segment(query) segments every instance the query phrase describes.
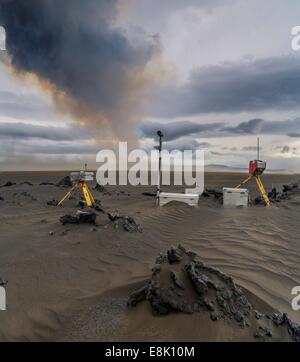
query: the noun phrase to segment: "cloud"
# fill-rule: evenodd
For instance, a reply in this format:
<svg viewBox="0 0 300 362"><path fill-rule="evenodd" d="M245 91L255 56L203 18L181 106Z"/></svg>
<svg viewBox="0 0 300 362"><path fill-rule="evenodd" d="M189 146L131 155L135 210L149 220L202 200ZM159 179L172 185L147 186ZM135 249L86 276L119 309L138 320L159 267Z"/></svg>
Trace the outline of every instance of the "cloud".
<svg viewBox="0 0 300 362"><path fill-rule="evenodd" d="M263 123L264 125L264 120L260 119L254 119L252 120L248 120L250 121L240 123L238 126L234 127L225 127L221 130L229 133L244 134L258 134L262 129Z"/></svg>
<svg viewBox="0 0 300 362"><path fill-rule="evenodd" d="M205 12L209 13L220 6L224 6L224 0L150 0L126 0L127 12L126 10L125 16L127 21L144 27L149 31L161 31L166 26L167 20L173 14L188 8L195 8L203 10ZM236 1L237 0L227 0L227 5Z"/></svg>
<svg viewBox="0 0 300 362"><path fill-rule="evenodd" d="M125 30L113 25L117 21L119 0L42 0L27 0L21 2L17 0L0 1L0 23L6 28L7 42L7 50L12 65L17 72L36 75L43 86L52 91L53 96L61 110L71 114L80 121L84 118L86 125L91 125L104 137L100 129L104 125L118 136L122 136L126 133L131 133L132 129L129 124L133 122L141 104L143 91L149 86L150 80L145 74L145 69L159 49L157 39L140 32L134 38L129 38Z"/></svg>
<svg viewBox="0 0 300 362"><path fill-rule="evenodd" d="M280 150L280 154L284 156L294 156L298 157L299 155L299 149L296 147L294 147L287 145L283 146L277 146L276 149Z"/></svg>
<svg viewBox="0 0 300 362"><path fill-rule="evenodd" d="M100 148L97 144L88 140L78 142L78 140L60 140L58 141L54 140L37 138L29 139L17 139L13 142L7 137L0 140L0 149L1 159L14 160L14 162L18 159L26 158L29 161L31 156L33 159L38 157L42 158L45 157L45 167L47 167L47 160L52 159L52 160L56 159L58 165L63 163L72 156L76 156L82 159L88 156L95 161L96 159L96 154L99 152ZM28 166L31 166L29 162Z"/></svg>
<svg viewBox="0 0 300 362"><path fill-rule="evenodd" d="M14 152L18 154L51 155L93 155L95 156L99 150L96 146L70 143L71 144L65 143L55 143L41 144L19 143L14 147Z"/></svg>
<svg viewBox="0 0 300 362"><path fill-rule="evenodd" d="M10 139L19 140L34 139L34 138L46 140L61 141L86 140L90 139L91 135L87 133L86 129L80 129L79 127L65 128L61 127L43 126L39 126L30 124L20 123L0 123L0 139Z"/></svg>
<svg viewBox="0 0 300 362"><path fill-rule="evenodd" d="M269 134L274 134L293 135L296 133L300 132L300 118L296 118L291 120L277 121L267 121L263 124L262 129L262 133Z"/></svg>
<svg viewBox="0 0 300 362"><path fill-rule="evenodd" d="M200 8L204 10L209 12L218 7L224 4L224 0L175 0L169 1L171 0L127 0L127 4L129 7L128 11L131 16L131 19L135 20L133 13L139 14L141 16L149 17L149 13L153 12L157 15L156 19L151 19L149 20L154 21L158 18L166 19L166 17L174 12L191 7L194 8ZM228 0L228 4L234 2L233 0Z"/></svg>
<svg viewBox="0 0 300 362"><path fill-rule="evenodd" d="M242 150L242 151L251 152L257 151L257 147L251 146L245 146L247 147L243 147ZM261 148L262 150L262 147Z"/></svg>
<svg viewBox="0 0 300 362"><path fill-rule="evenodd" d="M53 154L31 153L25 153L23 152L19 153L11 152L3 154L1 150L1 155L0 160L1 170L9 171L13 171L17 170L21 171L42 170L48 171L52 170L54 171L61 170L65 172L68 170L79 170L83 167L85 163L88 163L90 169L96 169L98 165L96 164L94 155L84 154L59 154L51 155Z"/></svg>
<svg viewBox="0 0 300 362"><path fill-rule="evenodd" d="M281 151L281 154L286 154L290 152L291 148L288 146L284 146Z"/></svg>
<svg viewBox="0 0 300 362"><path fill-rule="evenodd" d="M300 133L296 132L290 132L292 133L288 133L287 136L291 138L300 138Z"/></svg>
<svg viewBox="0 0 300 362"><path fill-rule="evenodd" d="M237 147L222 147L222 150L227 150L235 152L239 150L238 149Z"/></svg>
<svg viewBox="0 0 300 362"><path fill-rule="evenodd" d="M154 95L153 99L148 108L149 115L156 117L162 117L166 118L192 116L213 113L232 113L270 110L289 110L295 108L299 109L300 95L300 62L298 56L282 56L256 60L243 60L239 62L230 62L213 65L205 66L193 71L188 82L182 85L171 85L162 89Z"/></svg>
<svg viewBox="0 0 300 362"><path fill-rule="evenodd" d="M189 7L200 8L204 9L211 10L223 4L223 0L175 0L169 1L171 0L151 0L151 2L148 0L127 0L128 4L132 7L137 8L139 13L144 13L142 9L148 10L148 15L150 9L155 10L160 9L158 16L162 14L167 15L171 12L177 11ZM229 0L230 3L233 0Z"/></svg>
<svg viewBox="0 0 300 362"><path fill-rule="evenodd" d="M165 123L157 122L143 122L139 128L139 132L141 133L142 138L156 138L156 133L159 129L163 132L166 141L171 141L185 136L196 135L200 135L203 133L216 130L223 126L223 123L200 124L195 122L185 121L180 121L176 122Z"/></svg>
<svg viewBox="0 0 300 362"><path fill-rule="evenodd" d="M243 122L234 127L225 127L221 130L229 133L230 134L251 135L255 134L276 135L285 135L292 138L300 137L300 118L296 118L292 120L276 121L268 121L261 119L256 119L250 120L246 122Z"/></svg>
<svg viewBox="0 0 300 362"><path fill-rule="evenodd" d="M163 148L170 151L177 150L181 151L188 150L192 150L192 151L200 149L205 149L211 147L211 144L210 144L206 142L200 142L192 138L181 138L174 141L169 142L165 142Z"/></svg>
<svg viewBox="0 0 300 362"><path fill-rule="evenodd" d="M164 134L166 142L178 139L182 137L192 136L200 138L218 138L242 135L285 135L289 137L300 137L300 118L296 118L292 120L280 121L266 121L262 119L254 119L240 123L235 126L229 126L223 123L212 123L210 124L187 121L176 121L167 123L161 122L146 122L142 123L139 129L139 132L142 138L156 138L156 134L157 130L161 130Z"/></svg>
<svg viewBox="0 0 300 362"><path fill-rule="evenodd" d="M0 116L23 120L45 120L50 121L55 120L56 116L53 111L52 104L45 101L40 97L36 95L32 94L20 94L12 92L6 91L0 91Z"/></svg>

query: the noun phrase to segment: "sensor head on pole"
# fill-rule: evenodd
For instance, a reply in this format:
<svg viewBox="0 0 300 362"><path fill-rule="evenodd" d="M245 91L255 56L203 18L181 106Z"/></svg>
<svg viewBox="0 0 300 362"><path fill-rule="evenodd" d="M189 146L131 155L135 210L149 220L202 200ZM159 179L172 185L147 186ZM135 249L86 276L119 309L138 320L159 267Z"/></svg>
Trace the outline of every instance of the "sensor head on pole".
<svg viewBox="0 0 300 362"><path fill-rule="evenodd" d="M157 131L157 135L161 138L165 137L164 136L162 132L163 131L158 130L160 131Z"/></svg>
<svg viewBox="0 0 300 362"><path fill-rule="evenodd" d="M263 174L266 169L266 162L258 160L252 160L254 161L250 161L249 167L249 171L250 175L255 176L259 176Z"/></svg>

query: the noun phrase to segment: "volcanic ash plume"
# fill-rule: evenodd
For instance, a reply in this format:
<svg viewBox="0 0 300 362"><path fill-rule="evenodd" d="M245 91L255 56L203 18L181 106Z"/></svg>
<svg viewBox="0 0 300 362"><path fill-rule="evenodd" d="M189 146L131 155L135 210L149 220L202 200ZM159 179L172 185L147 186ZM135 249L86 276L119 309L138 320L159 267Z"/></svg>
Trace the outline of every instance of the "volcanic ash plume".
<svg viewBox="0 0 300 362"><path fill-rule="evenodd" d="M18 75L30 74L36 76L42 86L50 90L60 110L68 112L79 121L97 130L96 137L103 137L105 131L119 138L130 137L133 129L132 124L141 114L141 107L142 101L151 84L150 64L160 51L156 37L148 37L140 31L133 39L126 35L126 31L116 27L118 0L28 0L24 1L12 0L0 0L0 24L6 28L7 48L10 64Z"/></svg>

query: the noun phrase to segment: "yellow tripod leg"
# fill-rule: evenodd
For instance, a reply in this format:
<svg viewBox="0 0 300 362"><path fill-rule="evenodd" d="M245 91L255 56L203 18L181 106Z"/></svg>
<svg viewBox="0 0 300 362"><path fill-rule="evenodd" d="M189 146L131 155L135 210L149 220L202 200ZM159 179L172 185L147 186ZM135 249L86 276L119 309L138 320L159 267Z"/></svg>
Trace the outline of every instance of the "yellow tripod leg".
<svg viewBox="0 0 300 362"><path fill-rule="evenodd" d="M251 180L253 176L249 176L249 177L236 187L234 188L239 189L240 188Z"/></svg>
<svg viewBox="0 0 300 362"><path fill-rule="evenodd" d="M88 189L88 185L87 188L91 202L92 202L92 205L95 205L95 201L94 198L91 193L89 187Z"/></svg>
<svg viewBox="0 0 300 362"><path fill-rule="evenodd" d="M78 184L76 184L65 196L61 199L57 206L62 206L62 205L66 200L66 199L70 198L71 195L73 191L77 188Z"/></svg>
<svg viewBox="0 0 300 362"><path fill-rule="evenodd" d="M95 202L93 197L90 192L88 186L84 181L82 184L81 182L81 187L86 201L87 205L88 206L90 207L94 205Z"/></svg>
<svg viewBox="0 0 300 362"><path fill-rule="evenodd" d="M271 204L265 189L259 176L256 176L256 181L260 192L267 207L270 207Z"/></svg>

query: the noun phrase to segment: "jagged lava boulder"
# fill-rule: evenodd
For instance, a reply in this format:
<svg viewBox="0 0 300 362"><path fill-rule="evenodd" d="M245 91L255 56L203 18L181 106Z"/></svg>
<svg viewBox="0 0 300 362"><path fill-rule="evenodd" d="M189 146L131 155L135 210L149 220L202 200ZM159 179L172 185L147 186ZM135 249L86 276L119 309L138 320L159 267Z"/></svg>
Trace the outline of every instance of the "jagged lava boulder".
<svg viewBox="0 0 300 362"><path fill-rule="evenodd" d="M134 307L142 301L149 302L155 315L167 315L173 313L183 313L187 314L200 313L207 313L212 323L221 320L226 321L237 328L248 328L252 338L264 340L269 340L279 332L292 341L300 341L300 327L285 314L272 313L268 314L260 313L249 300L245 291L235 283L232 278L214 267L206 265L193 253L186 251L183 247L171 248L166 255L158 255L151 277L147 284L130 295L127 303L129 307Z"/></svg>

